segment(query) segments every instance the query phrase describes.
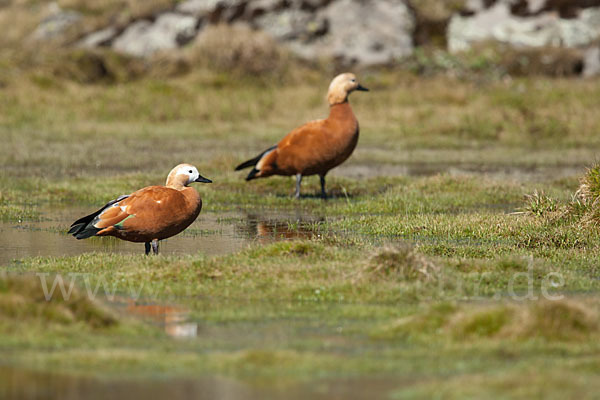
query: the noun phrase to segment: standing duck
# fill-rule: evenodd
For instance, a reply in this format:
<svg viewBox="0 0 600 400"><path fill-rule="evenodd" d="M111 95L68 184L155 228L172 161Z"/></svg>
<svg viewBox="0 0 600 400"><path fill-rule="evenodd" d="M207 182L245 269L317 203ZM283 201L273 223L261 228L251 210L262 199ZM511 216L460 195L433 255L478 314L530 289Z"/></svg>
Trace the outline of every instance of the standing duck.
<svg viewBox="0 0 600 400"><path fill-rule="evenodd" d="M71 226L68 233L80 240L94 236L112 236L128 241L145 243L145 253L149 255L151 246L154 254L158 254L158 241L176 235L184 230L195 221L202 208L202 201L199 193L188 185L194 182L211 183L212 181L200 175L196 167L188 164L179 164L169 173L165 186L148 186L129 195L124 195L109 202L99 210L74 222Z"/></svg>
<svg viewBox="0 0 600 400"><path fill-rule="evenodd" d="M296 188L295 197L299 199L302 177L318 174L320 178L321 188L321 196L326 199L325 182L325 177L328 171L344 162L352 153L356 146L359 134L359 124L348 101L348 95L354 91L369 91L359 84L355 75L351 73L343 73L334 78L330 85L327 98L330 106L330 114L326 119L309 122L295 129L288 134L276 145L266 150L256 157L243 163L236 167L236 171L250 167L254 167L246 177L247 181L258 178L268 177L273 175L296 176Z"/></svg>

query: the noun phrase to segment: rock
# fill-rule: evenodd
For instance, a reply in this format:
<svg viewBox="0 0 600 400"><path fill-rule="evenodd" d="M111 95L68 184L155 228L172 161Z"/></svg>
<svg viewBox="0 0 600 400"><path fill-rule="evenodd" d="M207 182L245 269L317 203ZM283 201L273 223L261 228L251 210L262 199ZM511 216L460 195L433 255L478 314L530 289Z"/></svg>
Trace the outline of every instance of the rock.
<svg viewBox="0 0 600 400"><path fill-rule="evenodd" d="M559 27L561 35L562 44L567 47L575 47L586 46L600 39L600 7L583 9L579 14L579 17L575 19L562 19L560 22Z"/></svg>
<svg viewBox="0 0 600 400"><path fill-rule="evenodd" d="M146 20L141 20L132 24L119 36L114 40L112 47L116 50L128 54L136 56L145 57L149 56L160 50L174 49L188 42L196 36L197 32L197 18L193 16L174 13L163 13L153 22Z"/></svg>
<svg viewBox="0 0 600 400"><path fill-rule="evenodd" d="M451 52L463 51L471 48L474 43L491 40L519 47L535 47L552 46L575 47L588 45L600 38L600 8L587 8L580 11L578 17L571 19L561 18L557 12L543 12L534 16L524 17L516 16L512 14L514 3L510 0L500 0L488 8L483 8L472 15L454 15L449 24L447 36L448 42L448 47ZM529 4L535 6L532 10L544 8L538 2Z"/></svg>
<svg viewBox="0 0 600 400"><path fill-rule="evenodd" d="M297 7L304 10L313 11L317 10L320 8L324 7L329 4L332 0L292 0L292 4L293 4Z"/></svg>
<svg viewBox="0 0 600 400"><path fill-rule="evenodd" d="M214 23L221 21L231 22L243 13L248 0L187 0L177 5L176 10L177 12L191 15L202 18L207 17Z"/></svg>
<svg viewBox="0 0 600 400"><path fill-rule="evenodd" d="M58 38L63 34L71 27L81 20L82 17L80 13L73 11L64 11L55 3L51 3L49 10L50 15L43 20L32 34L31 38L35 40L46 40Z"/></svg>
<svg viewBox="0 0 600 400"><path fill-rule="evenodd" d="M265 14L271 12L277 11L285 8L286 4L285 0L255 0L248 3L246 7L245 15L248 20L252 20Z"/></svg>
<svg viewBox="0 0 600 400"><path fill-rule="evenodd" d="M110 27L94 32L87 35L82 38L77 44L77 46L90 48L94 47L103 46L109 45L113 39L117 36L118 30L114 27Z"/></svg>
<svg viewBox="0 0 600 400"><path fill-rule="evenodd" d="M229 2L225 0L187 0L177 4L176 11L180 13L189 14L199 17L202 17L213 11L219 4L225 4Z"/></svg>
<svg viewBox="0 0 600 400"><path fill-rule="evenodd" d="M369 65L384 64L411 55L413 50L412 36L415 28L415 17L403 0L379 0L375 2L360 0L336 0L316 15L325 18L328 22L328 32L317 46L317 54L334 57L345 64L355 64Z"/></svg>
<svg viewBox="0 0 600 400"><path fill-rule="evenodd" d="M584 65L583 74L584 77L591 77L595 76L600 75L600 46L596 46L587 49L584 53L584 57L583 61Z"/></svg>
<svg viewBox="0 0 600 400"><path fill-rule="evenodd" d="M324 18L319 18L310 12L297 9L286 9L279 12L268 13L259 17L254 20L254 26L268 33L276 39L281 41L298 40L305 42L309 41L316 36L323 34L327 31L327 20Z"/></svg>

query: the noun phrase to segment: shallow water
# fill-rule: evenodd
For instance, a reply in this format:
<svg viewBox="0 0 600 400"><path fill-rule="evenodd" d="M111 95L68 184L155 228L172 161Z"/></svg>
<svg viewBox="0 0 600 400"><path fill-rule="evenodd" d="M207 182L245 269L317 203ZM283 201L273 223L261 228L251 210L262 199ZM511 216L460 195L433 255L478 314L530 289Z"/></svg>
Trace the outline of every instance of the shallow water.
<svg viewBox="0 0 600 400"><path fill-rule="evenodd" d="M377 165L353 163L333 170L330 175L357 179L387 176L407 176L420 177L433 176L439 174L447 174L451 176L484 176L491 179L508 180L523 182L541 182L558 179L579 177L584 173L587 165L585 162L547 165L545 164L520 166L506 165L501 165L490 163L455 161L457 162L415 162L396 164L381 164Z"/></svg>
<svg viewBox="0 0 600 400"><path fill-rule="evenodd" d="M209 399L238 400L271 399L332 399L345 399L352 400L385 398L392 390L402 387L402 381L390 377L321 380L303 383L270 382L268 386L263 383L243 381L218 377L137 379L98 378L85 376L36 372L14 368L0 367L0 399L21 400L55 399L66 400L84 399L141 400L163 399L174 400Z"/></svg>
<svg viewBox="0 0 600 400"><path fill-rule="evenodd" d="M165 255L174 254L192 254L201 253L211 256L236 252L256 241L265 242L312 236L310 232L302 228L303 225L319 221L321 218L300 214L271 214L267 217L261 215L240 213L217 213L203 212L195 222L183 233L160 242L160 253ZM91 207L65 207L63 208L47 208L42 213L42 221L0 222L0 265L5 265L16 259L38 256L72 256L90 252L136 254L144 254L144 245L140 243L132 243L108 237L78 240L66 233L70 224L76 219L93 211Z"/></svg>

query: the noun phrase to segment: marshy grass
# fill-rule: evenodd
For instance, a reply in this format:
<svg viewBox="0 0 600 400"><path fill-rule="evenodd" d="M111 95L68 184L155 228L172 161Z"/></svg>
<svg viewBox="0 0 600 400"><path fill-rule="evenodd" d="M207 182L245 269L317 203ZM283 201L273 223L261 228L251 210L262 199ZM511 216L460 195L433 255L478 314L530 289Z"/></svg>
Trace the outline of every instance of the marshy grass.
<svg viewBox="0 0 600 400"><path fill-rule="evenodd" d="M546 195L543 191L539 193L536 189L533 194L526 195L525 198L526 204L524 208L525 212L533 215L539 217L549 217L551 214L556 215L560 208L560 207L556 199Z"/></svg>
<svg viewBox="0 0 600 400"><path fill-rule="evenodd" d="M439 267L426 257L418 252L415 247L407 243L399 243L401 244L389 245L377 250L371 257L365 271L369 275L382 279L415 280L422 280L426 281L435 279L436 275L439 271Z"/></svg>
<svg viewBox="0 0 600 400"><path fill-rule="evenodd" d="M581 177L579 189L574 195L569 207L571 214L577 216L583 225L588 226L597 227L600 222L600 207L599 203L600 195L600 164L595 164L587 170L585 174Z"/></svg>
<svg viewBox="0 0 600 400"><path fill-rule="evenodd" d="M13 323L22 324L27 323L36 325L40 324L50 326L55 324L62 325L81 324L95 329L106 328L117 324L118 320L107 308L90 300L83 291L74 287L70 288L68 282L64 288L66 296L61 294L46 299L45 288L49 293L52 288L48 287L44 288L39 277L32 274L19 276L2 273L0 277L0 316L4 324ZM50 277L49 281L53 281L54 277Z"/></svg>
<svg viewBox="0 0 600 400"><path fill-rule="evenodd" d="M374 337L388 340L409 339L418 341L431 339L459 341L480 340L505 340L514 341L543 340L549 342L577 342L597 338L600 334L600 321L595 310L595 305L584 299L572 299L550 300L544 299L519 303L507 303L478 305L443 303L433 306L423 312L401 319L374 332Z"/></svg>

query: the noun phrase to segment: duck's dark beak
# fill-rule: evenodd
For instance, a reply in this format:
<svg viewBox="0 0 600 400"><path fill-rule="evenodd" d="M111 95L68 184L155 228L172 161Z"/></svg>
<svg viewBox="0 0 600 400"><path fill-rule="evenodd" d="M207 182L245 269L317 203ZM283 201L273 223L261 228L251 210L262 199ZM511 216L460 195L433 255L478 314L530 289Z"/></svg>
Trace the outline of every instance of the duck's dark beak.
<svg viewBox="0 0 600 400"><path fill-rule="evenodd" d="M369 90L368 88L364 87L363 86L359 84L356 89L358 91L364 91L368 92Z"/></svg>
<svg viewBox="0 0 600 400"><path fill-rule="evenodd" d="M195 182L204 183L212 183L212 180L206 178L199 175L199 176L195 181Z"/></svg>

